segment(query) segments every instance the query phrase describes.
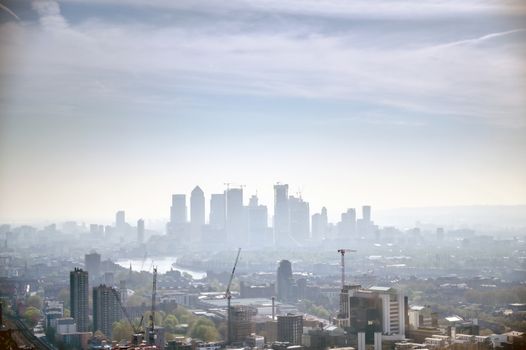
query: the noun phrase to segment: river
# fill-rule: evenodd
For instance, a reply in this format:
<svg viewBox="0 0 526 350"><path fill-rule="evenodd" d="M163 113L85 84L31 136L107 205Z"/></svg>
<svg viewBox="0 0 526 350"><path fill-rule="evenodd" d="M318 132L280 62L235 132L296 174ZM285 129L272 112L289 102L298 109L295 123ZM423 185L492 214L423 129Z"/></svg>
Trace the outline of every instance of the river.
<svg viewBox="0 0 526 350"><path fill-rule="evenodd" d="M198 271L192 270L175 265L173 265L177 259L176 257L163 257L149 258L149 257L144 260L142 259L125 259L116 261L116 264L126 268L130 268L130 263L133 271L147 271L152 272L152 267L155 266L157 267L157 272L163 274L172 269L178 271L187 273L192 276L192 278L196 280L201 279L206 277L206 272L202 271Z"/></svg>

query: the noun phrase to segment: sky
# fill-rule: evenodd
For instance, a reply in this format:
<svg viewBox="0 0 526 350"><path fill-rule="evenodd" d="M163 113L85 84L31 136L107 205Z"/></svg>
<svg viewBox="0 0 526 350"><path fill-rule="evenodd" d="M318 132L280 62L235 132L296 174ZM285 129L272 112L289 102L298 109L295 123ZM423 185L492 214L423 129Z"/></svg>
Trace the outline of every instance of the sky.
<svg viewBox="0 0 526 350"><path fill-rule="evenodd" d="M289 183L291 194L300 194L311 204L311 214L326 206L333 221L347 208L369 204L376 208L476 205L511 205L526 204L526 5L521 1L469 0L458 1L382 0L229 0L62 0L0 0L0 222L23 222L66 219L111 222L116 211L124 208L130 220L168 218L171 193L188 193L198 184L207 196L224 190L226 182L244 186L245 202L255 192L272 211L274 182Z"/></svg>

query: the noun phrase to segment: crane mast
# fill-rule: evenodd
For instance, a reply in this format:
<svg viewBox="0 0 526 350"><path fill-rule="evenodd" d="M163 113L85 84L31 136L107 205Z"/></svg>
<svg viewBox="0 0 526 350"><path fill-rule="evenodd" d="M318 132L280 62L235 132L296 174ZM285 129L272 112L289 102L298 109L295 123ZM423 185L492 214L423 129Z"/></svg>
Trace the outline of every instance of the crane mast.
<svg viewBox="0 0 526 350"><path fill-rule="evenodd" d="M342 248L337 250L341 255L341 288L343 289L345 285L345 254L348 252L356 252L356 250L354 250Z"/></svg>
<svg viewBox="0 0 526 350"><path fill-rule="evenodd" d="M231 294L230 289L231 285L235 272L236 267L238 262L241 250L241 248L238 248L238 250L234 265L232 270L228 284L226 290L225 295L227 299L227 345L231 344L232 339L232 335L231 314Z"/></svg>
<svg viewBox="0 0 526 350"><path fill-rule="evenodd" d="M127 310L120 299L120 296L114 288L110 289L112 290L119 305L125 317L132 328L134 333L133 335L132 344L134 345L138 345L140 341L143 338L144 332L140 330L143 322L143 316L141 317L138 328L133 324L132 320L127 311Z"/></svg>
<svg viewBox="0 0 526 350"><path fill-rule="evenodd" d="M148 344L150 345L154 345L155 343L155 311L156 293L157 271L157 267L154 267L153 272L152 298L152 302L151 307L149 331Z"/></svg>

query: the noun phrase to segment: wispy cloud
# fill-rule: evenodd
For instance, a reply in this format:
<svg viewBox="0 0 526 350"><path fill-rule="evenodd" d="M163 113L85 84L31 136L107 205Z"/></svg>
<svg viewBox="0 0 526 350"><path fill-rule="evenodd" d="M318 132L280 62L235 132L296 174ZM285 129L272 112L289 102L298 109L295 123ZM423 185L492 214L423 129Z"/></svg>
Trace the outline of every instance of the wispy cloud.
<svg viewBox="0 0 526 350"><path fill-rule="evenodd" d="M25 25L25 38L20 46L21 62L26 62L20 73L34 81L45 80L48 85L31 83L27 88L36 96L54 92L45 99L68 99L89 105L92 99L100 98L109 103L118 103L127 98L138 101L173 101L175 90L195 95L200 93L311 98L325 100L344 100L430 115L448 115L470 120L513 126L526 124L524 116L525 102L522 93L526 88L522 51L524 47L524 29L491 32L469 39L462 33L442 45L436 43L442 39L440 29L427 33L430 41L413 44L413 35L406 31L382 33L374 22L356 27L351 23L343 24L345 30L319 31L317 26L279 23L280 31L274 30L272 24L276 19L268 15L268 29L245 30L251 21L248 17L234 18L228 23L211 19L208 25L175 22L160 26L140 22L140 15L130 22L112 23L108 17L92 17L69 24L61 13L59 3L51 0L34 0L33 7L40 16L40 26ZM373 16L371 8L377 13L410 15L423 11L429 16L448 13L456 14L472 10L486 11L509 7L520 7L519 2L510 2L504 5L489 1L452 2L448 1L421 3L411 7L409 1L350 2L337 0L324 2L308 1L301 6L295 0L250 2L234 1L227 5L212 0L197 3L185 1L131 1L131 6L201 9L227 8L284 13L299 12L315 15L359 14L365 18ZM490 45L493 40L508 37L508 46ZM418 31L419 23L413 23L413 30ZM101 4L118 2L100 0ZM36 91L40 86L47 91ZM323 25L331 27L330 20ZM482 48L477 44L489 43Z"/></svg>

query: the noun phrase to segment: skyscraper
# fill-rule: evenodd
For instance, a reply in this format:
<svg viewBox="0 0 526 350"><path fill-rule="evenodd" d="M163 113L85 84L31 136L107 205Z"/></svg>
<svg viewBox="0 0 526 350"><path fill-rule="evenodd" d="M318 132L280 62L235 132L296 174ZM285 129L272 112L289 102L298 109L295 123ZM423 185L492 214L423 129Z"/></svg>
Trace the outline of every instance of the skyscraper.
<svg viewBox="0 0 526 350"><path fill-rule="evenodd" d="M170 222L173 224L185 224L187 221L186 195L182 194L172 194L172 205L170 209Z"/></svg>
<svg viewBox="0 0 526 350"><path fill-rule="evenodd" d="M125 215L125 211L121 210L116 212L115 221L115 228L119 231L124 231L126 227Z"/></svg>
<svg viewBox="0 0 526 350"><path fill-rule="evenodd" d="M322 227L324 236L325 235L327 234L328 224L328 216L326 207L322 207L321 213Z"/></svg>
<svg viewBox="0 0 526 350"><path fill-rule="evenodd" d="M268 215L267 206L259 205L257 196L253 195L250 199L248 209L248 224L249 240L251 244L266 245L270 245L270 238L267 233L268 231Z"/></svg>
<svg viewBox="0 0 526 350"><path fill-rule="evenodd" d="M321 215L320 213L316 213L311 216L311 235L314 240L318 240L322 239L322 232Z"/></svg>
<svg viewBox="0 0 526 350"><path fill-rule="evenodd" d="M296 315L288 313L290 314L277 316L278 330L277 340L281 342L288 342L293 345L301 345L301 341L303 332L303 315Z"/></svg>
<svg viewBox="0 0 526 350"><path fill-rule="evenodd" d="M137 240L139 243L143 243L144 242L144 238L145 228L144 221L143 219L139 219L137 222Z"/></svg>
<svg viewBox="0 0 526 350"><path fill-rule="evenodd" d="M341 220L338 226L339 236L342 238L348 238L356 233L356 210L353 208L349 208L346 212L341 214Z"/></svg>
<svg viewBox="0 0 526 350"><path fill-rule="evenodd" d="M358 220L357 221L357 230L360 234L368 236L369 235L373 233L374 229L375 229L374 224L371 219L371 206L363 206L362 209L362 218Z"/></svg>
<svg viewBox="0 0 526 350"><path fill-rule="evenodd" d="M182 194L172 194L172 204L170 208L170 221L167 226L167 233L173 235L180 240L185 238L187 234L187 216L186 195Z"/></svg>
<svg viewBox="0 0 526 350"><path fill-rule="evenodd" d="M310 214L309 203L304 201L301 197L298 198L290 195L289 200L290 224L290 233L293 240L295 244L300 244L304 241L309 238L310 232Z"/></svg>
<svg viewBox="0 0 526 350"><path fill-rule="evenodd" d="M292 301L293 283L292 270L290 261L286 260L281 260L278 267L277 272L277 281L276 285L277 291L277 299L280 301Z"/></svg>
<svg viewBox="0 0 526 350"><path fill-rule="evenodd" d="M204 194L200 187L196 186L191 193L190 202L190 213L191 231L192 235L191 240L198 243L201 239L202 232L202 228L205 223L205 199Z"/></svg>
<svg viewBox="0 0 526 350"><path fill-rule="evenodd" d="M313 239L318 240L326 238L327 233L328 229L328 224L327 209L322 206L321 213L317 213L312 215L311 220L311 230Z"/></svg>
<svg viewBox="0 0 526 350"><path fill-rule="evenodd" d="M111 287L105 285L101 285L93 288L93 331L95 332L100 330L105 336L111 337L112 333L112 327L113 323L119 321L121 318L121 311L118 298L120 297L118 291Z"/></svg>
<svg viewBox="0 0 526 350"><path fill-rule="evenodd" d="M247 240L246 227L244 227L244 217L243 196L243 192L242 188L233 188L226 190L226 225L228 240L243 245Z"/></svg>
<svg viewBox="0 0 526 350"><path fill-rule="evenodd" d="M289 198L288 195L288 184L281 184L277 183L279 184L274 185L274 226L273 224L274 232L274 238L277 245L283 245L289 243L290 227Z"/></svg>
<svg viewBox="0 0 526 350"><path fill-rule="evenodd" d="M362 217L365 222L371 222L371 206L367 205L362 207Z"/></svg>
<svg viewBox="0 0 526 350"><path fill-rule="evenodd" d="M225 228L226 211L225 202L225 194L211 194L210 205L209 223L212 228L221 230Z"/></svg>
<svg viewBox="0 0 526 350"><path fill-rule="evenodd" d="M87 254L85 254L85 261L84 266L92 281L99 277L100 277L101 259L101 255L93 251L91 253Z"/></svg>
<svg viewBox="0 0 526 350"><path fill-rule="evenodd" d="M88 292L89 288L88 281L88 272L78 268L76 268L70 272L70 299L71 317L74 318L77 325L77 330L80 332L87 332L89 320L88 317Z"/></svg>

